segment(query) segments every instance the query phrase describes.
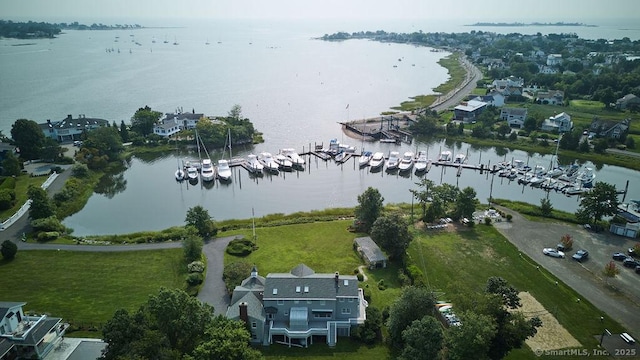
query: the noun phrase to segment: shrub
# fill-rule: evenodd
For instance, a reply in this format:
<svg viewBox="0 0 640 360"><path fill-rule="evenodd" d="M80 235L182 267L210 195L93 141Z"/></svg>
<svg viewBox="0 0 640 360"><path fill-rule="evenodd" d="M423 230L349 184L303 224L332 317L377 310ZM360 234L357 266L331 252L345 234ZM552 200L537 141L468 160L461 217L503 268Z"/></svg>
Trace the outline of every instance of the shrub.
<svg viewBox="0 0 640 360"><path fill-rule="evenodd" d="M9 189L3 188L4 189L0 189L0 210L6 210L10 208L14 205L15 196L15 192L13 189Z"/></svg>
<svg viewBox="0 0 640 360"><path fill-rule="evenodd" d="M14 189L16 184L16 179L12 177L8 177L4 179L4 180L0 185L0 189Z"/></svg>
<svg viewBox="0 0 640 360"><path fill-rule="evenodd" d="M89 174L89 168L84 164L77 164L72 167L72 176L79 178L83 178L88 176Z"/></svg>
<svg viewBox="0 0 640 360"><path fill-rule="evenodd" d="M414 285L419 286L424 286L426 285L426 281L425 281L423 272L415 265L411 265L407 267L407 274L408 276L411 280Z"/></svg>
<svg viewBox="0 0 640 360"><path fill-rule="evenodd" d="M63 233L67 230L65 226L54 216L50 216L50 217L32 220L31 225L36 231L43 232L56 232Z"/></svg>
<svg viewBox="0 0 640 360"><path fill-rule="evenodd" d="M46 232L42 232L38 233L37 238L38 241L48 241L57 239L60 235L60 233L56 231L50 231Z"/></svg>
<svg viewBox="0 0 640 360"><path fill-rule="evenodd" d="M203 273L205 268L203 262L199 261L193 261L187 265L188 271L191 273Z"/></svg>
<svg viewBox="0 0 640 360"><path fill-rule="evenodd" d="M0 254L1 252L3 258L9 260L13 259L17 253L18 248L16 244L10 240L6 240L1 244L0 249Z"/></svg>
<svg viewBox="0 0 640 360"><path fill-rule="evenodd" d="M371 291L369 288L364 288L363 291L364 298L367 302L371 303L372 300L371 299L372 292Z"/></svg>
<svg viewBox="0 0 640 360"><path fill-rule="evenodd" d="M252 265L246 262L241 261L239 262L233 262L225 265L223 273L223 279L225 283L226 289L231 293L235 287L241 284L243 280L249 277L252 269Z"/></svg>
<svg viewBox="0 0 640 360"><path fill-rule="evenodd" d="M202 254L203 240L198 236L194 235L186 237L183 241L183 248L185 260L188 263L201 259Z"/></svg>
<svg viewBox="0 0 640 360"><path fill-rule="evenodd" d="M201 284L203 281L203 275L200 273L189 273L186 278L186 282L191 286L193 286Z"/></svg>
<svg viewBox="0 0 640 360"><path fill-rule="evenodd" d="M236 239L231 241L228 245L226 250L228 254L235 256L243 257L248 255L255 249L255 245L251 240L242 238L244 239Z"/></svg>
<svg viewBox="0 0 640 360"><path fill-rule="evenodd" d="M361 282L364 280L364 276L363 274L359 272L356 276L357 276L358 281Z"/></svg>
<svg viewBox="0 0 640 360"><path fill-rule="evenodd" d="M509 222L511 222L511 221L513 217L511 214L507 214L506 216L506 220Z"/></svg>
<svg viewBox="0 0 640 360"><path fill-rule="evenodd" d="M492 221L490 217L485 217L484 220L485 225L491 225Z"/></svg>
<svg viewBox="0 0 640 360"><path fill-rule="evenodd" d="M560 241L563 246L565 251L571 250L573 245L573 239L571 235L567 234L566 234L562 236Z"/></svg>
<svg viewBox="0 0 640 360"><path fill-rule="evenodd" d="M382 290L380 291L386 290L387 287L384 281L384 279L382 279L378 281L377 286L379 290Z"/></svg>

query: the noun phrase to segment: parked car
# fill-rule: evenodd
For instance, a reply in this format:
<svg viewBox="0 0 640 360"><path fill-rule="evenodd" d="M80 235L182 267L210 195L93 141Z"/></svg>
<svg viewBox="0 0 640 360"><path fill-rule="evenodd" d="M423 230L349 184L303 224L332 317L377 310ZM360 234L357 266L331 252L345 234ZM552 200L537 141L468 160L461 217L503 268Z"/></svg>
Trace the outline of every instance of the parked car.
<svg viewBox="0 0 640 360"><path fill-rule="evenodd" d="M563 244L562 243L558 243L556 246L556 250L559 251L563 252L567 250Z"/></svg>
<svg viewBox="0 0 640 360"><path fill-rule="evenodd" d="M614 260L621 261L625 260L628 256L625 254L621 252L615 252L612 257Z"/></svg>
<svg viewBox="0 0 640 360"><path fill-rule="evenodd" d="M552 257L559 258L563 258L565 257L565 253L561 251L551 248L544 248L543 250L543 254Z"/></svg>
<svg viewBox="0 0 640 360"><path fill-rule="evenodd" d="M572 257L573 259L579 262L583 262L582 261L587 259L589 255L588 251L581 249L580 248Z"/></svg>
<svg viewBox="0 0 640 360"><path fill-rule="evenodd" d="M635 271L637 274L640 274L640 265L638 266L636 266Z"/></svg>
<svg viewBox="0 0 640 360"><path fill-rule="evenodd" d="M623 262L623 266L631 268L636 268L634 267L640 266L640 262L631 257L627 257Z"/></svg>

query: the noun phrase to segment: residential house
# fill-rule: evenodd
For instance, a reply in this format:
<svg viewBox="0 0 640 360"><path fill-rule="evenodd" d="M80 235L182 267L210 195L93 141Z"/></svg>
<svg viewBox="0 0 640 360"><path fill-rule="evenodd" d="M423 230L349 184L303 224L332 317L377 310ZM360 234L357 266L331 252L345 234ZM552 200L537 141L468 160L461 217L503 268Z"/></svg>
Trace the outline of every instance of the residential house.
<svg viewBox="0 0 640 360"><path fill-rule="evenodd" d="M457 105L454 109L454 120L462 121L466 123L470 123L475 122L477 118L487 106L487 103L479 101L474 100L470 100Z"/></svg>
<svg viewBox="0 0 640 360"><path fill-rule="evenodd" d="M562 105L564 100L564 92L559 90L550 90L548 91L540 91L536 94L536 98L535 100L537 103L553 105Z"/></svg>
<svg viewBox="0 0 640 360"><path fill-rule="evenodd" d="M538 65L539 73L544 74L555 74L559 73L559 70L557 68L548 66L546 65Z"/></svg>
<svg viewBox="0 0 640 360"><path fill-rule="evenodd" d="M107 120L94 118L88 118L83 114L79 115L75 120L70 113L65 119L58 121L47 120L47 122L38 124L42 130L45 136L61 142L80 140L82 132L90 131L100 127L109 126L109 121Z"/></svg>
<svg viewBox="0 0 640 360"><path fill-rule="evenodd" d="M369 268L374 269L378 267L386 268L388 258L373 240L371 237L362 237L354 239L354 247L359 254L369 267Z"/></svg>
<svg viewBox="0 0 640 360"><path fill-rule="evenodd" d="M0 141L0 161L6 159L7 155L10 153L15 155L17 150L15 146Z"/></svg>
<svg viewBox="0 0 640 360"><path fill-rule="evenodd" d="M507 121L508 125L513 128L522 128L526 119L527 115L527 108L501 108L500 119Z"/></svg>
<svg viewBox="0 0 640 360"><path fill-rule="evenodd" d="M625 109L634 107L636 108L640 108L640 98L637 96L633 94L628 94L623 97L618 99L615 104L616 109L621 110L625 110Z"/></svg>
<svg viewBox="0 0 640 360"><path fill-rule="evenodd" d="M561 54L550 54L547 56L546 65L549 66L557 66L561 65L563 60Z"/></svg>
<svg viewBox="0 0 640 360"><path fill-rule="evenodd" d="M181 129L180 125L174 121L167 121L165 122L161 122L154 125L153 129L153 133L160 136L166 137L170 137L175 134L179 132Z"/></svg>
<svg viewBox="0 0 640 360"><path fill-rule="evenodd" d="M271 273L264 277L260 277L256 268L252 269L251 275L235 288L226 315L229 319L237 319L246 322L251 332L252 342L268 346L274 342L292 346L306 347L316 340L324 341L330 346L335 346L339 336L350 336L352 328L364 323L366 316L365 310L368 305L355 275L325 274L318 274L304 264L300 264L288 273Z"/></svg>
<svg viewBox="0 0 640 360"><path fill-rule="evenodd" d="M164 118L154 125L153 133L165 137L169 137L177 133L182 130L187 130L194 129L200 120L206 116L201 113L195 113L195 109L190 112L183 112L179 109L173 113L166 113ZM206 117L214 123L222 123L222 122L212 117Z"/></svg>
<svg viewBox="0 0 640 360"><path fill-rule="evenodd" d="M589 133L594 135L598 137L603 137L615 139L618 139L628 132L630 124L630 119L625 119L619 122L613 121L602 120L595 117L589 127Z"/></svg>
<svg viewBox="0 0 640 360"><path fill-rule="evenodd" d="M550 131L555 132L562 133L570 131L573 127L573 123L570 116L564 112L553 116L552 116L544 120L541 127L542 131Z"/></svg>
<svg viewBox="0 0 640 360"><path fill-rule="evenodd" d="M55 346L61 340L69 324L63 324L60 318L49 317L45 315L30 316L25 314L23 310L24 302L0 302L0 359L12 359L16 358L33 359L43 359Z"/></svg>

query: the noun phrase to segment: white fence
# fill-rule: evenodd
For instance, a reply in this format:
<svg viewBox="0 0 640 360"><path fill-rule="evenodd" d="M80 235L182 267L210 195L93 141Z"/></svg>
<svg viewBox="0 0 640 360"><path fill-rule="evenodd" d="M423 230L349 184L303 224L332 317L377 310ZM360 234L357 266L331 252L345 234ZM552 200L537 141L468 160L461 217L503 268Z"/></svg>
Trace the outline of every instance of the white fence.
<svg viewBox="0 0 640 360"><path fill-rule="evenodd" d="M9 218L0 224L0 231L3 231L14 223L24 215L30 208L32 200L28 199L20 208L18 211ZM41 186L43 189L47 189L56 178L58 177L58 173L52 173L45 181Z"/></svg>

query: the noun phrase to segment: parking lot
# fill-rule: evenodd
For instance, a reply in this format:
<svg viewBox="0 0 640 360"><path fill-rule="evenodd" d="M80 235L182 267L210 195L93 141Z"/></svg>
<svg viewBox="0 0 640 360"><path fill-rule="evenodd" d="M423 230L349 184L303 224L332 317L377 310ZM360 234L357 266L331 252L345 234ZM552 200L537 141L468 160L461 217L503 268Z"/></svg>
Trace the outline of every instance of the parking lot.
<svg viewBox="0 0 640 360"><path fill-rule="evenodd" d="M635 273L633 269L622 266L622 262L616 261L621 273L614 278L604 278L603 273L604 266L611 261L613 252L625 252L638 241L637 240L613 235L606 231L599 233L589 232L579 225L550 222L542 223L528 220L519 214L505 208L500 209L513 215L512 222L497 222L493 225L506 237L523 252L578 292L597 307L627 328L634 337L640 337L640 275ZM573 249L568 251L564 259L554 258L543 255L542 249L550 247L554 248L564 234L570 234L574 238ZM573 261L571 257L579 248L589 251L589 258L582 262Z"/></svg>

